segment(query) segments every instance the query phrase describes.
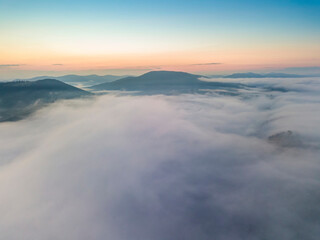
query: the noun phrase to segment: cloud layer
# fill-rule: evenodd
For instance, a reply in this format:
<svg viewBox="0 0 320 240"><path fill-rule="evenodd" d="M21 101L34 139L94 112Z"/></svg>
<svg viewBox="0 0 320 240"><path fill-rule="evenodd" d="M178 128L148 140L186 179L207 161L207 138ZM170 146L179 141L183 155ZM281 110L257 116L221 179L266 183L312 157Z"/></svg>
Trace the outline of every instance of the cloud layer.
<svg viewBox="0 0 320 240"><path fill-rule="evenodd" d="M131 96L105 95L94 100L66 101L55 104L20 122L0 124L0 202L0 238L9 240L58 239L82 240L91 239L135 240L208 239L226 240L233 239L316 239L320 232L318 204L320 200L319 190L319 149L316 145L320 142L318 82L303 82L293 84L282 82L287 88L299 86L300 92L279 93L257 90L245 91L238 98L213 94L207 95L153 96ZM311 148L284 148L268 143L267 136L287 130L297 133Z"/></svg>
<svg viewBox="0 0 320 240"><path fill-rule="evenodd" d="M0 68L15 67L17 67L25 65L26 64L0 64Z"/></svg>

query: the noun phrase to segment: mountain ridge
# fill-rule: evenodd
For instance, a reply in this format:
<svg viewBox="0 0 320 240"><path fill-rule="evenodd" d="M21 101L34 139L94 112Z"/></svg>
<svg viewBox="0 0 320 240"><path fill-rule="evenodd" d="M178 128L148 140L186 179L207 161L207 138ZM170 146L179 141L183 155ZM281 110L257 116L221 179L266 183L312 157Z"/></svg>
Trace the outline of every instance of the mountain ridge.
<svg viewBox="0 0 320 240"><path fill-rule="evenodd" d="M126 75L122 76L110 75L98 75L94 74L90 75L82 75L70 74L68 75L64 75L55 77L53 76L40 76L31 78L23 79L16 79L13 81L36 81L46 79L55 79L63 82L66 83L74 85L80 84L85 86L89 86L101 83L110 82L126 77L129 77Z"/></svg>
<svg viewBox="0 0 320 240"><path fill-rule="evenodd" d="M90 89L97 90L116 90L139 91L169 91L188 92L197 91L203 88L236 88L243 84L234 83L218 82L207 82L199 80L199 78L208 78L201 75L196 75L184 72L170 71L151 71L140 76L134 77L129 77L117 80L109 83L105 83L96 85L90 87Z"/></svg>
<svg viewBox="0 0 320 240"><path fill-rule="evenodd" d="M19 120L29 115L42 107L59 100L66 99L71 99L90 96L93 94L83 90L67 84L58 80L54 79L42 79L44 80L32 81L23 81L1 82L0 85L0 122L6 121L10 121Z"/></svg>
<svg viewBox="0 0 320 240"><path fill-rule="evenodd" d="M223 76L223 78L297 78L308 77L312 77L307 75L303 75L284 73L274 73L276 72L270 73L263 73L263 74L251 72L248 72L244 73L234 73L230 75Z"/></svg>

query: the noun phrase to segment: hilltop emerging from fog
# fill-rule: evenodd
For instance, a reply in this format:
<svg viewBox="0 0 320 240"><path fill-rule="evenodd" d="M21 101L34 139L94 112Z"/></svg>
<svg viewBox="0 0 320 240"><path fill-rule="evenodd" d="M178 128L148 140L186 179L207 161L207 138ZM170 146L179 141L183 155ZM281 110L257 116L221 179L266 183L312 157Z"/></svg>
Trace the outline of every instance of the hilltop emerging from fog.
<svg viewBox="0 0 320 240"><path fill-rule="evenodd" d="M182 72L168 71L152 71L139 76L133 77L105 76L100 77L95 75L87 76L68 75L58 78L61 80L51 79L43 79L39 77L34 78L29 81L17 81L0 83L0 121L18 120L28 115L41 107L45 106L50 103L63 99L77 98L94 94L95 92L112 91L123 91L138 94L158 94L171 95L187 93L195 93L200 94L212 92L219 94L234 96L240 95L242 91L251 88L256 88L265 91L277 91L284 92L288 91L286 88L263 84L242 84L242 83L211 80L205 81L209 77ZM81 84L81 86L87 86L87 91L68 84L68 83L74 85ZM88 85L98 82L103 82L103 83L91 86ZM232 75L236 78L241 75Z"/></svg>
<svg viewBox="0 0 320 240"><path fill-rule="evenodd" d="M236 83L214 82L205 82L198 79L205 76L191 74L183 72L165 71L152 71L137 77L129 77L121 79L115 81L92 86L91 89L96 90L115 90L138 91L150 91L165 92L169 91L178 92L193 92L198 91L201 89L233 88L238 88L244 85Z"/></svg>

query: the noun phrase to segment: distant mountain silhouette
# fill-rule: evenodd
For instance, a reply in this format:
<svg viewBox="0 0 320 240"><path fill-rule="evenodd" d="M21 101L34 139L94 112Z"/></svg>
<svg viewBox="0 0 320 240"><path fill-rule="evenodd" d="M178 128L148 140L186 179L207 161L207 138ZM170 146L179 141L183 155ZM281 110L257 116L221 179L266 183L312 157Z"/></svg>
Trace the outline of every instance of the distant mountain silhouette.
<svg viewBox="0 0 320 240"><path fill-rule="evenodd" d="M69 99L92 95L88 92L69 85L57 80L51 79L46 79L32 82L26 81L22 81L8 82L0 83L0 121L9 121L18 120L26 116L36 110L45 105L56 101L60 99Z"/></svg>
<svg viewBox="0 0 320 240"><path fill-rule="evenodd" d="M296 74L280 73L266 73L268 74L263 74L264 77L269 78L295 78L310 77L307 75L300 75Z"/></svg>
<svg viewBox="0 0 320 240"><path fill-rule="evenodd" d="M238 88L244 86L244 85L236 83L212 82L205 82L198 79L204 76L190 74L184 72L162 71L152 71L137 77L129 77L117 80L113 82L96 85L89 87L94 90L115 90L136 91L161 92L159 93L192 92L198 91L201 89L209 89Z"/></svg>
<svg viewBox="0 0 320 240"><path fill-rule="evenodd" d="M80 84L84 86L85 87L94 85L107 82L111 82L128 76L124 76L104 75L105 76L93 75L82 76L78 75L65 75L63 76L56 77L50 76L42 76L26 79L22 79L24 81L35 81L45 79L54 79L59 80L66 83L74 85ZM20 79L16 79L19 80L21 80Z"/></svg>
<svg viewBox="0 0 320 240"><path fill-rule="evenodd" d="M309 77L306 75L288 74L286 73L271 73L261 74L250 72L246 72L248 73L236 73L229 75L223 77L226 78L294 78Z"/></svg>
<svg viewBox="0 0 320 240"><path fill-rule="evenodd" d="M212 78L223 78L226 76L224 75L223 75L219 74L221 75L216 74L214 75L206 75L207 77Z"/></svg>
<svg viewBox="0 0 320 240"><path fill-rule="evenodd" d="M264 77L260 74L250 72L246 73L236 73L229 75L223 77L227 78L259 78Z"/></svg>

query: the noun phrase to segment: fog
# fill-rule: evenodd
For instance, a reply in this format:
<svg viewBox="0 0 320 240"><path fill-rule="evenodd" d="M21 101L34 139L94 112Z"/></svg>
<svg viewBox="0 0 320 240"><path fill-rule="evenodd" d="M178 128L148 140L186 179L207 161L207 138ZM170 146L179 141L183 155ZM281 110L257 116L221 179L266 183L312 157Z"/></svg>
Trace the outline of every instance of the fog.
<svg viewBox="0 0 320 240"><path fill-rule="evenodd" d="M61 240L99 240L103 239L122 240L183 240L194 239L209 240L268 239L272 240L317 239L320 234L320 154L320 87L318 79L285 80L259 83L286 87L289 92L269 92L259 88L242 90L239 96L220 95L216 93L198 94L139 96L108 94L93 99L61 101L39 111L25 120L0 124L0 239L13 240ZM300 146L285 146L269 141L267 137L290 130L299 140ZM250 80L252 84L258 81Z"/></svg>

